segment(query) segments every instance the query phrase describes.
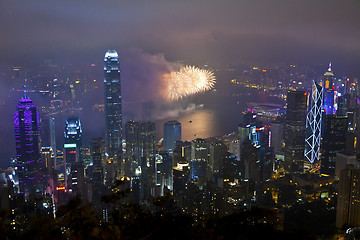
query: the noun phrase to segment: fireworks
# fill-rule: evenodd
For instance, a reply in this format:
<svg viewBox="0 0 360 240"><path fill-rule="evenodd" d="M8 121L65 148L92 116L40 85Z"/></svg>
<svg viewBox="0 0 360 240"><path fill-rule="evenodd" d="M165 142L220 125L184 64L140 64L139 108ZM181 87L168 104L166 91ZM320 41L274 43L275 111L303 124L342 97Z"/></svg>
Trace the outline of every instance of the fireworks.
<svg viewBox="0 0 360 240"><path fill-rule="evenodd" d="M186 96L192 95L193 94L207 91L213 88L216 81L214 74L208 70L198 68L194 66L184 66L186 67L181 67L179 71L174 71L163 75L163 78L166 84L168 89L167 94L168 94L167 98L170 100L177 100L181 99Z"/></svg>

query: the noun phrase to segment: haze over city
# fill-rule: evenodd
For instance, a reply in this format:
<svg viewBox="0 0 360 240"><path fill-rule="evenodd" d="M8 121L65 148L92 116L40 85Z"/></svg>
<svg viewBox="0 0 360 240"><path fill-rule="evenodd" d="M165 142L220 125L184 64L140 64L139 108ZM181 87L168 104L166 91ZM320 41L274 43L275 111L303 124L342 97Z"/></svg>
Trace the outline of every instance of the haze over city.
<svg viewBox="0 0 360 240"><path fill-rule="evenodd" d="M21 0L8 2L0 1L0 30L2 34L0 41L1 61L14 61L28 62L50 57L69 63L79 60L92 61L99 61L98 56L108 48L118 49L120 54L130 48L139 48L150 54L163 54L171 61L181 60L222 64L256 61L265 62L271 61L305 63L334 62L341 69L354 72L358 71L356 67L360 54L360 48L358 43L360 38L359 1L353 0L344 2L335 0L303 1L220 1L164 1L160 0L150 1L94 1L40 1L32 2Z"/></svg>
<svg viewBox="0 0 360 240"><path fill-rule="evenodd" d="M0 235L8 239L349 239L360 239L360 44L360 0L287 1L205 0L194 1L136 0L131 1L63 0L10 1L0 0Z"/></svg>

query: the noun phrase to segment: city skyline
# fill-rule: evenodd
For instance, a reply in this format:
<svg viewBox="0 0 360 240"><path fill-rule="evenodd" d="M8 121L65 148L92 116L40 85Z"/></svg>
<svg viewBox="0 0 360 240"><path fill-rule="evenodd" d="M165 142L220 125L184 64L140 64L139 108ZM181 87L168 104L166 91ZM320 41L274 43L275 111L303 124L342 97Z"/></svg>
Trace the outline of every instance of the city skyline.
<svg viewBox="0 0 360 240"><path fill-rule="evenodd" d="M127 1L65 0L61 2L40 0L30 3L24 0L6 3L0 0L0 176L0 235L8 239L307 239L345 239L360 233L360 4L359 0L284 1L209 0L189 1L141 0Z"/></svg>

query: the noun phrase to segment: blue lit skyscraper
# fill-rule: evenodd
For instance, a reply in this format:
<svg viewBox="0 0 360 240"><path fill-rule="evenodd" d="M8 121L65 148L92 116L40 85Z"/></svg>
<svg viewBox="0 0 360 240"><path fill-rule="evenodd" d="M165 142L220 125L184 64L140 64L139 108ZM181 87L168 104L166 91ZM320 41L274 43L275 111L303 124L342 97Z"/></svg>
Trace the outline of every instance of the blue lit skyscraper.
<svg viewBox="0 0 360 240"><path fill-rule="evenodd" d="M30 98L26 96L26 91L24 91L24 97L21 98L17 106L17 110L14 115L14 122L16 146L16 153L17 159L16 172L18 176L19 184L19 192L23 193L27 196L30 194L40 190L41 184L40 186L41 175L40 170L41 164L40 141L39 115L35 106Z"/></svg>
<svg viewBox="0 0 360 240"><path fill-rule="evenodd" d="M82 129L80 119L76 117L66 119L65 125L65 129L64 133L65 139L64 148L64 152L66 168L65 174L66 178L66 185L64 186L71 188L74 193L80 194L83 187L84 172L83 169L83 163L80 149L82 145ZM70 173L70 179L67 178Z"/></svg>
<svg viewBox="0 0 360 240"><path fill-rule="evenodd" d="M332 89L332 87L334 83L335 79L334 80L334 75L332 69L331 63L330 62L328 70L324 73L324 82L323 86L325 90Z"/></svg>
<svg viewBox="0 0 360 240"><path fill-rule="evenodd" d="M81 123L79 118L70 118L65 121L65 125L64 138L65 136L64 147L65 151L66 163L67 167L70 167L71 164L75 162L80 162L81 158L80 149L82 145L82 130Z"/></svg>
<svg viewBox="0 0 360 240"><path fill-rule="evenodd" d="M168 121L164 123L164 139L163 143L164 151L172 152L175 148L176 144L177 141L181 141L181 123L175 120L171 121Z"/></svg>
<svg viewBox="0 0 360 240"><path fill-rule="evenodd" d="M323 108L326 114L327 115L336 113L336 102L335 85L334 87L335 82L335 78L331 67L331 63L330 62L328 70L326 71L324 75L323 86L324 90L323 97L324 97L323 104Z"/></svg>
<svg viewBox="0 0 360 240"><path fill-rule="evenodd" d="M104 62L104 72L105 76L104 81L104 90L105 128L105 135L106 151L109 156L110 160L114 162L115 166L114 170L116 175L118 174L119 168L118 164L120 163L122 138L122 107L120 71L119 60L117 52L114 50L108 50L105 55Z"/></svg>
<svg viewBox="0 0 360 240"><path fill-rule="evenodd" d="M307 160L311 163L318 162L319 160L320 152L321 132L322 118L323 96L323 89L317 82L313 81L311 96L311 108L307 114L306 121L306 130L305 147L305 151L304 153Z"/></svg>

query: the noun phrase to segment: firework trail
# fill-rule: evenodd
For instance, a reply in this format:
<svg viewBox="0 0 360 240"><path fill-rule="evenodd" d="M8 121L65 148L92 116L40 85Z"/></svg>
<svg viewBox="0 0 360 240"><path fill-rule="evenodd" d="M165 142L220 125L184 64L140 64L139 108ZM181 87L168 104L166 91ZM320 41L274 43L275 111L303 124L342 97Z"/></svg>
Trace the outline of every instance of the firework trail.
<svg viewBox="0 0 360 240"><path fill-rule="evenodd" d="M212 71L198 68L194 66L184 66L186 67L181 67L179 71L173 71L169 73L163 75L163 79L167 87L166 96L169 100L173 101L181 99L184 97L198 93L203 92L210 90L215 86L216 79Z"/></svg>

